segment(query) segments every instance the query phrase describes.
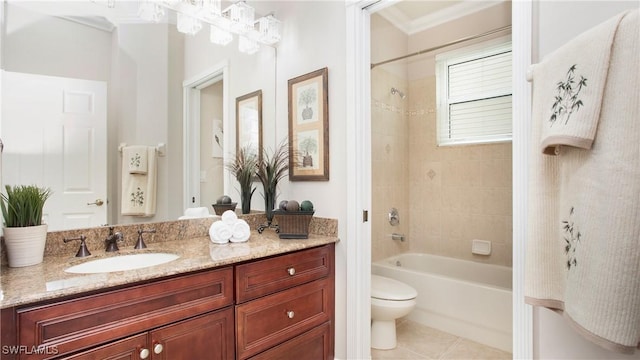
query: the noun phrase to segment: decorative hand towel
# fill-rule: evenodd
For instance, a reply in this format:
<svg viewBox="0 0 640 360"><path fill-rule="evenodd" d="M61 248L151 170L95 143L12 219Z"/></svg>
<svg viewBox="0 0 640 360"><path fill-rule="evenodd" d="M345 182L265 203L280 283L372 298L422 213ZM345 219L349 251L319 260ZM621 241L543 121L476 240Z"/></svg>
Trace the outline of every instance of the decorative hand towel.
<svg viewBox="0 0 640 360"><path fill-rule="evenodd" d="M148 155L147 146L126 146L122 149L123 155L123 162L126 162L128 166L128 172L131 174L147 174L148 170L148 161L147 159Z"/></svg>
<svg viewBox="0 0 640 360"><path fill-rule="evenodd" d="M547 56L538 64L532 66L535 83L534 90L542 105L533 111L540 112L542 130L540 141L542 152L548 155L555 155L559 153L559 146L566 145L586 149L590 149L594 140L600 116L603 94L609 68L611 48L618 25L624 14L620 14L590 30L585 32Z"/></svg>
<svg viewBox="0 0 640 360"><path fill-rule="evenodd" d="M122 168L122 182L121 215L148 217L155 215L156 209L157 168L156 147L146 147L147 159L147 174L133 174L129 173L129 165L126 157L123 157Z"/></svg>
<svg viewBox="0 0 640 360"><path fill-rule="evenodd" d="M239 218L232 227L232 236L230 239L231 242L236 243L248 241L251 233L250 227L246 221Z"/></svg>
<svg viewBox="0 0 640 360"><path fill-rule="evenodd" d="M561 156L546 156L541 153L537 142L541 135L541 124L549 121L544 111L548 106L547 92L537 90L538 78L534 75L532 148L530 152L531 168L529 182L529 199L525 294L527 303L562 311L564 318L585 338L605 348L624 353L632 353L640 344L640 80L640 71L630 70L629 64L640 64L640 11L635 10L625 14L619 24L611 50L610 65L602 97L599 121L597 127L597 139L590 150L574 147L563 148Z"/></svg>

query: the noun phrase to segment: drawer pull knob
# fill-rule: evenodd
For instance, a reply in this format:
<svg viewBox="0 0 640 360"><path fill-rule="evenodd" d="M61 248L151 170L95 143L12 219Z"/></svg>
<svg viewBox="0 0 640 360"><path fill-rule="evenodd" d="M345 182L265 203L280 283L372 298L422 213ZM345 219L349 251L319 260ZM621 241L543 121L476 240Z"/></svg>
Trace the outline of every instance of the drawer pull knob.
<svg viewBox="0 0 640 360"><path fill-rule="evenodd" d="M140 359L147 359L149 357L150 353L148 349L144 348L140 350L140 355L139 353Z"/></svg>
<svg viewBox="0 0 640 360"><path fill-rule="evenodd" d="M295 268L291 267L287 269L288 274L291 276L295 275L296 271Z"/></svg>
<svg viewBox="0 0 640 360"><path fill-rule="evenodd" d="M287 316L289 319L293 319L295 315L294 311L287 311Z"/></svg>
<svg viewBox="0 0 640 360"><path fill-rule="evenodd" d="M154 349L153 349L155 354L159 354L163 351L163 347L161 343L160 345L159 343L155 345L154 344Z"/></svg>

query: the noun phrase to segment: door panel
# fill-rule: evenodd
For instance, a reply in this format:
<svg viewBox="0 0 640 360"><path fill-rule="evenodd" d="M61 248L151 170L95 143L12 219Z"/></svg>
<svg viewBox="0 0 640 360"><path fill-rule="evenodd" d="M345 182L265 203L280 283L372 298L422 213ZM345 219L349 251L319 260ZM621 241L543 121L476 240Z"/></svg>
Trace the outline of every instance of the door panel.
<svg viewBox="0 0 640 360"><path fill-rule="evenodd" d="M2 119L0 125L1 135L5 146L2 179L2 185L33 184L53 189L53 196L48 200L44 210L44 218L51 231L55 230L97 226L107 223L106 154L107 86L105 82L8 72L4 72L2 86ZM101 206L93 204L98 199L105 201Z"/></svg>

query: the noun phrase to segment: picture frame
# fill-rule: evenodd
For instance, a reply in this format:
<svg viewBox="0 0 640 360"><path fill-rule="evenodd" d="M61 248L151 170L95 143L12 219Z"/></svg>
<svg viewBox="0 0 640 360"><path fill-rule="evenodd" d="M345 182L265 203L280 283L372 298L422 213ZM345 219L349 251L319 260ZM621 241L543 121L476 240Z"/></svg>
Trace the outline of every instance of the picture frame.
<svg viewBox="0 0 640 360"><path fill-rule="evenodd" d="M258 90L236 98L236 155L242 147L246 147L255 149L253 153L257 156L258 160L261 161L263 144L262 139L262 90Z"/></svg>
<svg viewBox="0 0 640 360"><path fill-rule="evenodd" d="M289 162L289 181L329 181L329 127L328 104L328 69L327 67L288 80L288 88Z"/></svg>

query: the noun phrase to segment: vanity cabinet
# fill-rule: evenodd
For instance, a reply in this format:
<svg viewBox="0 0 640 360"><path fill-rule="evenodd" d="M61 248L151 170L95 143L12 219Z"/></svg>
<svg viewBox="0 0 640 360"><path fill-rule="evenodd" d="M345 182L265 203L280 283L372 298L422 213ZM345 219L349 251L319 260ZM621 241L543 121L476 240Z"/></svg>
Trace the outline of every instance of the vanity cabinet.
<svg viewBox="0 0 640 360"><path fill-rule="evenodd" d="M173 351L174 345L187 338L202 340L206 335L202 327L215 327L223 333L220 339L226 349L233 351L233 267L226 267L119 289L102 292L47 304L18 308L15 313L16 343L26 347L14 357L5 357L3 352L3 359L47 359L60 357L81 350L109 343L106 347L97 350L101 355L97 358L111 358L105 354L112 350L115 354L133 353L132 338L118 340L133 335L136 342L135 348L155 347L158 343L167 350L157 355ZM198 325L192 333L179 332L187 326L182 323L186 318ZM229 307L223 321L217 320L218 313L212 313L225 307ZM194 318L194 316L211 313L208 317ZM140 341L141 336L149 338L146 342ZM84 359L95 358L88 354ZM231 352L220 358L227 358ZM208 347L207 353L214 351ZM163 359L155 355L153 359ZM40 348L44 351L32 351ZM173 333L180 335L167 335Z"/></svg>
<svg viewBox="0 0 640 360"><path fill-rule="evenodd" d="M199 316L148 332L118 341L78 354L60 358L66 360L78 360L127 359L131 360L146 359L160 360L179 359L201 359L203 354L207 354L207 359L234 359L234 343L232 333L228 330L233 328L233 307L228 307L223 310Z"/></svg>
<svg viewBox="0 0 640 360"><path fill-rule="evenodd" d="M236 305L235 309L236 329L236 354L238 359L247 359L253 357L265 359L333 359L334 309L334 244L323 246L236 266Z"/></svg>
<svg viewBox="0 0 640 360"><path fill-rule="evenodd" d="M0 359L64 359L68 360L137 359L165 360L196 359L333 359L334 349L334 243L217 268L184 274L109 290L98 290L80 295L0 310L2 348Z"/></svg>

